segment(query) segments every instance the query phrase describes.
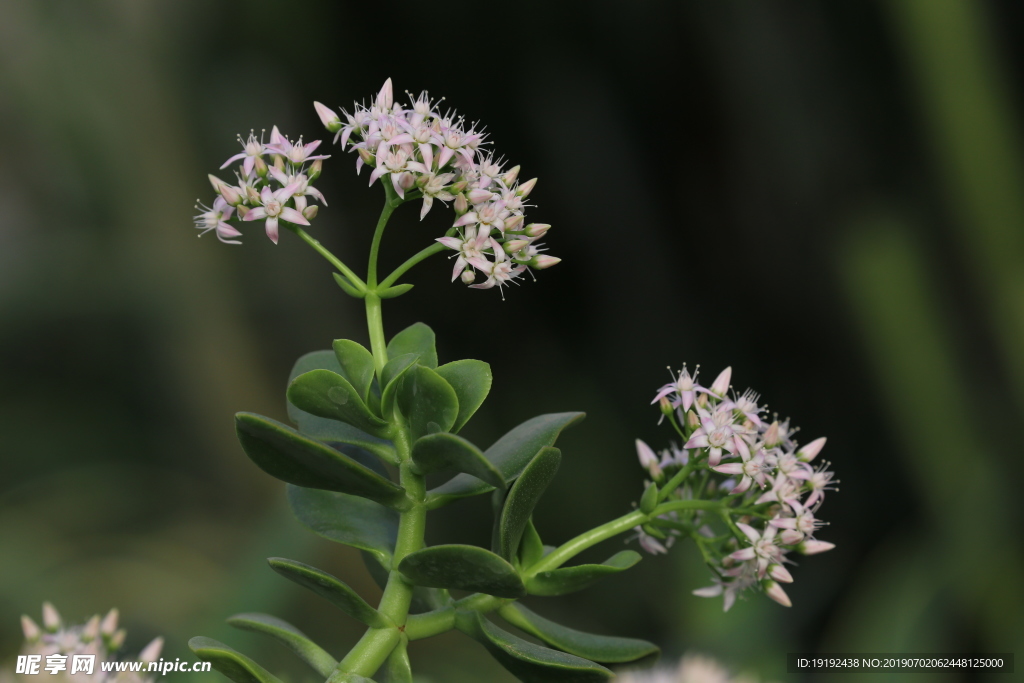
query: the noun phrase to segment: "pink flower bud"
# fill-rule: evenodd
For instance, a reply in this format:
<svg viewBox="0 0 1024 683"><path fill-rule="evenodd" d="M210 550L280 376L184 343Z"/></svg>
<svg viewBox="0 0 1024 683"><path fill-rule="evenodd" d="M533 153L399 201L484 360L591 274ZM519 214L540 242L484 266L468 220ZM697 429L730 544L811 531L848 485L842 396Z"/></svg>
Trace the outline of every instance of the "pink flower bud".
<svg viewBox="0 0 1024 683"><path fill-rule="evenodd" d="M252 186L246 186L246 190L248 201L253 204L259 204L261 201L260 193Z"/></svg>
<svg viewBox="0 0 1024 683"><path fill-rule="evenodd" d="M770 580L764 582L764 588L767 595L773 600L786 607L791 607L792 604L788 596L778 583Z"/></svg>
<svg viewBox="0 0 1024 683"><path fill-rule="evenodd" d="M659 409L664 416L668 416L672 414L673 408L667 396L662 396L659 400Z"/></svg>
<svg viewBox="0 0 1024 683"><path fill-rule="evenodd" d="M553 266L561 262L560 258L541 254L535 257L530 263L531 266L538 269L545 269Z"/></svg>
<svg viewBox="0 0 1024 683"><path fill-rule="evenodd" d="M239 219L244 219L245 215L249 212L249 208L243 205L239 205L237 208L237 211Z"/></svg>
<svg viewBox="0 0 1024 683"><path fill-rule="evenodd" d="M109 650L117 650L123 645L126 637L126 631L122 629L116 632L109 640Z"/></svg>
<svg viewBox="0 0 1024 683"><path fill-rule="evenodd" d="M523 222L524 218L522 215L516 215L509 218L505 220L505 231L506 233L515 231L519 230Z"/></svg>
<svg viewBox="0 0 1024 683"><path fill-rule="evenodd" d="M208 174L208 178L212 186L214 191L219 193L222 187L226 185L226 183L217 177L211 174Z"/></svg>
<svg viewBox="0 0 1024 683"><path fill-rule="evenodd" d="M305 208L301 212L304 217L308 220L313 220L316 216L318 212L318 205L310 205Z"/></svg>
<svg viewBox="0 0 1024 683"><path fill-rule="evenodd" d="M258 176L262 178L266 178L268 171L268 166L261 156L255 156L253 164L254 164L254 168Z"/></svg>
<svg viewBox="0 0 1024 683"><path fill-rule="evenodd" d="M796 455L798 459L804 462L811 462L819 454L826 442L826 437L821 437L812 441L798 450Z"/></svg>
<svg viewBox="0 0 1024 683"><path fill-rule="evenodd" d="M503 175L501 179L503 183L507 186L509 186L514 183L518 176L520 171L520 166L518 165L508 171Z"/></svg>
<svg viewBox="0 0 1024 683"><path fill-rule="evenodd" d="M138 660L149 663L150 662L154 662L158 659L163 646L164 642L162 637L157 637L152 641L142 650L138 656Z"/></svg>
<svg viewBox="0 0 1024 683"><path fill-rule="evenodd" d="M788 583L792 583L793 579L790 573L785 567L780 564L773 564L768 567L768 574L777 581Z"/></svg>
<svg viewBox="0 0 1024 683"><path fill-rule="evenodd" d="M691 430L695 430L700 427L700 420L697 414L691 409L686 414L686 426Z"/></svg>
<svg viewBox="0 0 1024 683"><path fill-rule="evenodd" d="M538 238L542 236L551 228L551 224L537 223L531 223L525 227L525 232L529 237Z"/></svg>
<svg viewBox="0 0 1024 683"><path fill-rule="evenodd" d="M322 173L322 159L316 159L311 165L308 171L308 181L311 182L315 181Z"/></svg>
<svg viewBox="0 0 1024 683"><path fill-rule="evenodd" d="M98 615L94 615L86 624L83 629L81 637L82 642L90 642L99 637L100 629L100 619Z"/></svg>
<svg viewBox="0 0 1024 683"><path fill-rule="evenodd" d="M469 201L473 204L477 204L491 200L493 198L493 194L489 191L484 189L473 189L468 194Z"/></svg>
<svg viewBox="0 0 1024 683"><path fill-rule="evenodd" d="M516 239L508 241L504 244L505 250L510 253L514 253L518 252L530 244L530 240L524 239Z"/></svg>
<svg viewBox="0 0 1024 683"><path fill-rule="evenodd" d="M725 396L730 386L732 369L731 366L722 371L715 380L709 389L713 394L720 398Z"/></svg>
<svg viewBox="0 0 1024 683"><path fill-rule="evenodd" d="M415 186L416 177L411 173L406 172L399 175L399 185L403 190L407 191L411 189Z"/></svg>
<svg viewBox="0 0 1024 683"><path fill-rule="evenodd" d="M119 611L115 608L110 610L101 623L101 632L106 636L112 636L116 630L119 616Z"/></svg>
<svg viewBox="0 0 1024 683"><path fill-rule="evenodd" d="M242 203L243 198L238 189L225 183L220 189L220 194L229 205L233 206L237 206Z"/></svg>
<svg viewBox="0 0 1024 683"><path fill-rule="evenodd" d="M527 198L534 188L537 182L538 178L534 178L519 186L517 193L523 199Z"/></svg>
<svg viewBox="0 0 1024 683"><path fill-rule="evenodd" d="M765 432L763 438L766 447L771 448L778 446L781 442L779 421L774 421Z"/></svg>
<svg viewBox="0 0 1024 683"><path fill-rule="evenodd" d="M24 636L27 641L32 642L38 639L42 632L32 619L24 615L21 618L21 625Z"/></svg>
<svg viewBox="0 0 1024 683"><path fill-rule="evenodd" d="M476 279L475 271L468 269L461 272L461 280L464 284L469 285L473 283Z"/></svg>
<svg viewBox="0 0 1024 683"><path fill-rule="evenodd" d="M278 171L284 172L285 168L285 158L281 155L273 155L273 165Z"/></svg>
<svg viewBox="0 0 1024 683"><path fill-rule="evenodd" d="M835 544L823 541L815 540L808 540L797 547L797 551L805 555L811 555L825 552L834 548Z"/></svg>
<svg viewBox="0 0 1024 683"><path fill-rule="evenodd" d="M44 601L42 610L43 616L43 625L46 630L52 632L58 630L61 626L61 618L59 614L52 604Z"/></svg>
<svg viewBox="0 0 1024 683"><path fill-rule="evenodd" d="M469 182L466 180L461 180L449 186L450 191L454 194L462 193L468 186Z"/></svg>
<svg viewBox="0 0 1024 683"><path fill-rule="evenodd" d="M469 210L469 205L465 195L460 193L455 198L453 206L455 212L460 215L464 214Z"/></svg>
<svg viewBox="0 0 1024 683"><path fill-rule="evenodd" d="M357 152L361 160L366 164L371 166L375 166L375 158L373 154L364 148L359 148Z"/></svg>
<svg viewBox="0 0 1024 683"><path fill-rule="evenodd" d="M795 529L784 529L780 534L780 540L785 545L794 545L801 542L803 540L804 536L803 532Z"/></svg>
<svg viewBox="0 0 1024 683"><path fill-rule="evenodd" d="M323 124L327 130L333 133L337 133L342 127L342 123L339 117L333 110L318 102L314 102L314 106Z"/></svg>

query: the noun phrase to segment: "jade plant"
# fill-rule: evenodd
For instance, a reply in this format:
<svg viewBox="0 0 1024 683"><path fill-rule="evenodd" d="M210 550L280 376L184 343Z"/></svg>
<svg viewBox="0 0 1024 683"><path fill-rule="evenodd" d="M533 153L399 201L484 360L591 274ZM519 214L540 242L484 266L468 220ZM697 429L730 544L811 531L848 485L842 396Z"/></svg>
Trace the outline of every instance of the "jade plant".
<svg viewBox="0 0 1024 683"><path fill-rule="evenodd" d="M364 301L370 349L345 338L300 358L292 369L286 396L290 425L248 412L236 414L237 437L246 454L260 469L286 483L290 506L301 523L324 538L356 548L384 593L375 607L337 577L299 561L271 557L272 570L314 592L366 627L364 634L339 660L282 619L260 614L237 614L229 623L279 640L329 683L414 680L407 644L455 629L480 642L507 670L523 681L605 681L615 676L607 666L656 657L659 647L639 639L588 634L551 621L518 602L526 596L557 596L580 590L634 566L642 556L633 550L617 551L603 563L566 565L585 549L629 531L649 553L662 553L677 537L692 537L715 576L714 584L697 595L725 595L727 609L742 590L762 591L785 605L789 600L778 584L793 580L783 565L790 551L811 554L832 546L813 537L820 524L814 514L832 483L831 474L808 464L825 443L822 438L798 450L787 422L767 421L754 394L731 395L728 370L706 389L685 369L655 396L661 413L682 441L659 456L642 442L636 443L641 464L650 476L634 509L557 546L545 545L532 520L536 504L557 475L562 455L555 442L563 430L583 420L579 411L540 415L518 425L485 449L458 435L492 390L491 367L479 359L439 360L433 330L419 322L387 338L383 326L382 301L408 293L413 284L401 281L412 267L436 253L453 252L453 279L477 289L498 288L558 263L539 243L551 226L524 221L536 179L520 182L518 165L509 169L491 153L488 137L423 93L405 106L394 99L390 79L371 102L340 113L315 102L316 113L342 149L356 152L357 171L368 166L371 185L380 179L385 197L363 278L306 232L326 199L314 185L328 157L318 153L320 142L293 141L274 127L267 140L252 133L222 168L238 163L234 184L209 176L218 197L196 217L197 228L235 245L246 222L261 221L274 244L284 228L325 257L342 291ZM421 219L437 203L451 206L456 216L450 228L383 278L378 271L378 256L387 224L396 208L419 200ZM456 544L426 546L424 537L431 511L480 494L490 496L495 519L490 547ZM189 642L195 654L238 683L277 683L277 678L251 659L210 638L198 637ZM528 640L495 623L493 616L535 640ZM432 489L426 482L445 473L450 478Z"/></svg>

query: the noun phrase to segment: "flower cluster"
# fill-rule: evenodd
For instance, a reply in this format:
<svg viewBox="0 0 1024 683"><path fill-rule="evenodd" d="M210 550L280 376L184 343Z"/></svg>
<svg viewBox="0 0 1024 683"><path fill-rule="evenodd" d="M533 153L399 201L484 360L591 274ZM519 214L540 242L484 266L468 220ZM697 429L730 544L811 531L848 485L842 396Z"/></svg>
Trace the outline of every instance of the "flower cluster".
<svg viewBox="0 0 1024 683"><path fill-rule="evenodd" d="M621 683L758 683L758 677L746 675L733 676L725 667L712 658L696 654L687 654L681 658L677 666L669 667L661 667L646 671L632 671L615 679Z"/></svg>
<svg viewBox="0 0 1024 683"><path fill-rule="evenodd" d="M243 234L229 221L264 221L267 236L276 244L279 238L280 220L295 225L308 226L317 213L318 206L310 203L311 198L327 206L321 192L310 184L320 176L322 161L329 156L313 155L321 141L303 144L301 138L297 141L290 140L274 126L267 142L251 133L246 141L239 138L243 151L229 158L220 168L224 169L236 162L240 162L235 172L237 185L230 184L213 175L209 179L217 195L212 206L196 205L201 213L195 216L195 223L201 235L212 230L223 243L240 244L235 238Z"/></svg>
<svg viewBox="0 0 1024 683"><path fill-rule="evenodd" d="M92 672L79 671L71 674L71 665L66 665L56 680L65 683L152 683L154 678L130 671L118 672L105 672L98 663L116 660L116 654L123 644L127 633L122 629L118 629L118 611L114 608L103 618L96 614L83 625L66 625L57 610L49 603L43 604L41 627L27 616L22 616L22 630L26 640L22 651L22 655L41 655L45 667L47 656L64 655L69 662L74 655L93 655L97 661ZM134 661L153 662L159 658L163 643L163 638L156 638L136 657ZM37 676L24 676L25 680L31 680Z"/></svg>
<svg viewBox="0 0 1024 683"><path fill-rule="evenodd" d="M537 179L519 183L519 166L508 168L487 149L486 135L450 111L442 113L425 92L413 99L407 108L394 99L390 78L369 105L356 104L352 113L342 110L340 114L318 102L314 104L323 123L343 148L357 152L357 173L364 166L371 167L370 185L379 179L389 183L401 199L422 198L421 219L430 211L435 201L451 202L457 216L451 229L436 241L457 252L452 280L459 278L472 287L485 289L510 283L529 268L544 269L561 261L544 253L538 241L551 226L540 223L525 224L524 211ZM485 280L476 284L478 270Z"/></svg>
<svg viewBox="0 0 1024 683"><path fill-rule="evenodd" d="M715 575L712 586L694 591L699 597L723 596L726 611L744 589L759 588L782 605L790 606L789 598L779 584L794 580L785 566L788 552L810 555L832 549L835 545L814 538L822 523L816 516L827 492L837 484L827 462L811 465L827 441L823 436L801 447L793 438L796 431L786 421L764 419L765 407L759 404L759 395L749 390L738 395L730 389L731 368L727 368L706 388L684 366L671 382L660 389L654 399L682 439L682 448L674 445L658 454L640 439L636 442L638 459L662 491L663 500L696 501L692 504L682 503L637 531L642 546L649 552L662 554L679 534L692 536ZM713 527L721 522L724 526L719 535Z"/></svg>

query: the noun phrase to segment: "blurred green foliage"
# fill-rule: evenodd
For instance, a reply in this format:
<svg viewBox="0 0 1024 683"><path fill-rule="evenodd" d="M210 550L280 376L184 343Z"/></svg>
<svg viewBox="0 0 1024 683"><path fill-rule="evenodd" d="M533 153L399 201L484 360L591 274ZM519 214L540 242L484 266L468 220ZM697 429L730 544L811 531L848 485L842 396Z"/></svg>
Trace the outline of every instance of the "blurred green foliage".
<svg viewBox="0 0 1024 683"><path fill-rule="evenodd" d="M357 554L306 534L285 510L283 487L248 463L235 441L231 416L240 409L285 419L284 386L294 358L345 336L364 342L360 307L343 296L315 255L287 237L275 248L253 230L239 249L192 236L191 205L211 194L204 178L235 150L234 134L278 124L291 135L319 135L312 99L340 105L372 93L390 75L399 90L426 88L488 127L497 149L540 178L533 217L555 225L549 239L565 262L507 297L450 286L443 258L416 273L417 287L384 312L389 334L421 319L435 328L444 358L478 357L492 364L495 390L465 434L483 446L531 414L584 409L591 417L563 440L563 468L537 513L544 539L561 539L627 510L643 490L631 440L665 443L648 402L669 364L702 362L710 374L727 364L811 438L823 433L843 486L821 511L837 549L794 569L793 610L751 599L723 615L719 603L690 596L708 577L691 547L645 563L589 592L567 597L550 617L587 630L644 636L674 655L693 648L784 681L786 651L1022 651L1020 513L1013 497L1023 470L1017 433L1024 411L1024 193L1020 133L1024 11L1007 0L783 2L524 2L515 13L484 7L453 29L404 2L381 12L356 3L309 0L288 5L257 1L8 0L0 24L0 577L0 660L17 651L18 616L51 599L69 620L119 606L135 650L159 633L168 637L167 655L185 657L187 638L200 632L242 649L266 642L222 623L236 611L273 611L340 652L358 637L360 628L276 577L262 558L284 555L326 568L366 596L378 595ZM332 204L318 217L318 237L339 254L364 254L379 196L351 173L351 158L334 158L319 184ZM478 646L447 636L411 645L410 654L435 681L510 680ZM437 512L431 542L485 542L491 530L487 506L464 500ZM393 219L410 246L384 255L395 263L440 234L438 210L420 225L409 210ZM282 648L267 647L267 664L303 680Z"/></svg>

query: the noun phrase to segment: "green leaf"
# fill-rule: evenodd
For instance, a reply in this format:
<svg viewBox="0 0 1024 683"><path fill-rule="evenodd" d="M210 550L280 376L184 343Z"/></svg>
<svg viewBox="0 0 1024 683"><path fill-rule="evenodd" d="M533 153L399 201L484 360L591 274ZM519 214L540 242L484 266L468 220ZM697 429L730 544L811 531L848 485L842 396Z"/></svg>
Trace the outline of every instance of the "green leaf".
<svg viewBox="0 0 1024 683"><path fill-rule="evenodd" d="M657 506L658 494L658 488L656 483L652 482L645 490L640 502L640 510L646 514L649 514Z"/></svg>
<svg viewBox="0 0 1024 683"><path fill-rule="evenodd" d="M540 415L526 421L507 433L485 451L485 456L494 464L507 483L517 478L525 467L541 448L553 445L563 429L577 423L583 419L584 413L571 412ZM427 503L428 509L435 509L458 499L491 491L494 487L469 474L460 474L428 493Z"/></svg>
<svg viewBox="0 0 1024 683"><path fill-rule="evenodd" d="M350 616L372 628L386 628L393 625L391 621L371 606L349 586L329 573L298 561L282 558L269 558L268 562L273 569L283 576L323 597Z"/></svg>
<svg viewBox="0 0 1024 683"><path fill-rule="evenodd" d="M526 526L520 546L519 551L520 564L524 569L528 569L542 558L544 554L544 546L537 530L531 519Z"/></svg>
<svg viewBox="0 0 1024 683"><path fill-rule="evenodd" d="M403 284L395 285L383 290L379 290L377 293L378 297L382 299L386 299L395 298L411 290L415 286L412 284L407 283Z"/></svg>
<svg viewBox="0 0 1024 683"><path fill-rule="evenodd" d="M468 473L496 487L503 488L505 484L500 473L479 449L464 438L443 432L423 436L414 443L412 451L412 459L423 474L446 470Z"/></svg>
<svg viewBox="0 0 1024 683"><path fill-rule="evenodd" d="M344 339L340 339L333 342L333 349L342 370L341 375L347 379L356 390L363 402L367 403L370 389L375 371L374 359L370 351L355 341Z"/></svg>
<svg viewBox="0 0 1024 683"><path fill-rule="evenodd" d="M588 587L608 575L615 574L630 568L641 560L641 556L633 550L625 550L616 554L601 564L587 564L561 568L539 573L528 580L527 589L531 594L543 596L554 596L574 592Z"/></svg>
<svg viewBox="0 0 1024 683"><path fill-rule="evenodd" d="M281 683L280 679L267 671L258 664L244 655L213 639L200 636L189 640L189 646L200 659L210 662L212 667L236 683Z"/></svg>
<svg viewBox="0 0 1024 683"><path fill-rule="evenodd" d="M440 545L422 549L405 556L398 568L408 579L410 583L430 587L456 589L479 592L500 597L517 598L525 596L525 588L514 567L501 557L482 548L466 545Z"/></svg>
<svg viewBox="0 0 1024 683"><path fill-rule="evenodd" d="M500 616L513 625L555 647L568 653L603 663L621 663L634 661L661 652L657 646L649 642L638 639L596 635L569 628L551 621L529 610L520 604L509 604L499 609Z"/></svg>
<svg viewBox="0 0 1024 683"><path fill-rule="evenodd" d="M436 368L437 373L454 389L459 401L459 414L451 431L456 433L467 423L487 397L492 384L492 374L489 364L476 360L466 359L451 362Z"/></svg>
<svg viewBox="0 0 1024 683"><path fill-rule="evenodd" d="M382 370L381 377L383 389L381 403L381 415L387 417L391 415L395 399L404 377L409 370L414 367L419 358L418 354L405 354L391 359Z"/></svg>
<svg viewBox="0 0 1024 683"><path fill-rule="evenodd" d="M325 370L312 370L295 378L289 386L287 392L287 399L299 409L320 417L346 422L364 431L380 436L386 434L388 423L372 413L354 386L340 374Z"/></svg>
<svg viewBox="0 0 1024 683"><path fill-rule="evenodd" d="M364 288L352 282L346 277L340 273L334 272L333 276L336 282L346 293L355 298L360 299L364 299L367 293Z"/></svg>
<svg viewBox="0 0 1024 683"><path fill-rule="evenodd" d="M557 473L561 458L560 450L552 447L543 447L526 466L509 491L502 510L498 530L498 545L499 553L508 560L513 560L516 556L523 534L537 503Z"/></svg>
<svg viewBox="0 0 1024 683"><path fill-rule="evenodd" d="M288 426L265 417L249 413L237 413L236 418L236 431L244 452L264 471L283 481L301 486L357 495L391 506L400 505L405 502L405 490L367 467L325 444L307 437Z"/></svg>
<svg viewBox="0 0 1024 683"><path fill-rule="evenodd" d="M298 426L300 432L319 441L348 443L369 451L388 462L396 465L398 461L397 455L391 442L371 435L349 424L335 420L316 416L296 407L289 401L287 405L289 419ZM339 363L334 351L325 350L308 353L297 360L289 376L289 384L298 376L315 369L327 370L344 376L345 372Z"/></svg>
<svg viewBox="0 0 1024 683"><path fill-rule="evenodd" d="M387 358L391 358L410 353L420 355L420 364L432 369L437 367L438 361L435 345L435 335L431 328L423 323L416 323L401 331L393 337L387 346Z"/></svg>
<svg viewBox="0 0 1024 683"><path fill-rule="evenodd" d="M450 604L451 600L446 590L422 586L414 586L411 612L420 613L440 609ZM384 591L389 578L390 565L385 566L372 554L363 551L361 555L366 568L377 585Z"/></svg>
<svg viewBox="0 0 1024 683"><path fill-rule="evenodd" d="M271 615L256 613L244 613L228 618L227 623L239 629L266 634L282 643L323 677L329 676L337 665L337 661L299 630L290 624Z"/></svg>
<svg viewBox="0 0 1024 683"><path fill-rule="evenodd" d="M313 532L330 540L354 547L373 555L381 563L390 568L392 554L396 543L399 519L399 515L396 511L369 500L351 495L288 485L287 492L290 506L301 523Z"/></svg>
<svg viewBox="0 0 1024 683"><path fill-rule="evenodd" d="M521 681L525 683L598 683L609 680L615 675L611 671L589 660L534 644L507 632L487 620L478 612L462 612L457 618L456 623L458 628L483 644L497 661Z"/></svg>
<svg viewBox="0 0 1024 683"><path fill-rule="evenodd" d="M408 423L413 440L432 433L449 431L454 424L459 412L458 398L451 386L434 371L422 365L418 365L406 374L398 391L398 404Z"/></svg>

